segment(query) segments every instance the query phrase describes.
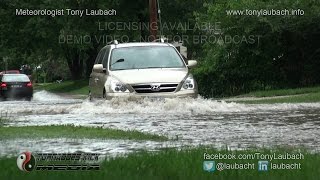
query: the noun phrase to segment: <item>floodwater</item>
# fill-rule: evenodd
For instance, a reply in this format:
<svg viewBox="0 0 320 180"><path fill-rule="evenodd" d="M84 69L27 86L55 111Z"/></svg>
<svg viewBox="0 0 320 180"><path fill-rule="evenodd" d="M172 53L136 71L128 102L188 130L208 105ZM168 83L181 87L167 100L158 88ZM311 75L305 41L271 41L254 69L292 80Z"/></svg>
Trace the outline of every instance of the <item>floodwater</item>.
<svg viewBox="0 0 320 180"><path fill-rule="evenodd" d="M219 148L241 149L253 147L272 147L279 146L302 147L316 152L320 152L320 103L284 104L276 104L254 105L222 102L200 98L196 99L171 99L157 100L143 99L136 101L131 101L124 99L115 99L110 101L100 100L91 101L61 97L44 91L34 93L34 98L32 102L14 101L0 102L0 115L9 117L9 121L5 122L5 126L31 126L54 125L70 125L93 126L126 130L134 130L167 136L175 141L162 142L119 140L98 140L44 139L40 138L31 140L22 139L10 140L0 140L0 156L15 155L19 152L28 150L32 152L84 152L107 153L114 155L131 152L142 149L152 151L162 148L205 145L209 145Z"/></svg>

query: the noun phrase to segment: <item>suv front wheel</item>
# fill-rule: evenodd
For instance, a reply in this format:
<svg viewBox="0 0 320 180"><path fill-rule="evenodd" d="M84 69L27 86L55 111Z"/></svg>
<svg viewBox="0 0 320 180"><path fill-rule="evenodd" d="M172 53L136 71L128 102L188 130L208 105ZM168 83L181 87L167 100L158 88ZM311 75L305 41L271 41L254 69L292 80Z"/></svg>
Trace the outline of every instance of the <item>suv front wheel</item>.
<svg viewBox="0 0 320 180"><path fill-rule="evenodd" d="M103 93L103 98L106 99L106 92L104 88Z"/></svg>
<svg viewBox="0 0 320 180"><path fill-rule="evenodd" d="M92 94L90 90L89 89L88 97L89 101L92 101L93 97L92 99Z"/></svg>

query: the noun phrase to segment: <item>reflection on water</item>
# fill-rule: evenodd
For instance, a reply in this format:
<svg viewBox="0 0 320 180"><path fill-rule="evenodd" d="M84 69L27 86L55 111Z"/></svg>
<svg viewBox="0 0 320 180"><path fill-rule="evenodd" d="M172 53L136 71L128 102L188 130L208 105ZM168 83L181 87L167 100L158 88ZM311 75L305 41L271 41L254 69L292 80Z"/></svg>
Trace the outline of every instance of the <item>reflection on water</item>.
<svg viewBox="0 0 320 180"><path fill-rule="evenodd" d="M42 139L40 138L31 140L29 139L4 140L0 140L2 146L0 146L0 157L6 156L11 157L17 156L19 154L26 151L32 152L43 153L78 153L82 152L89 153L95 153L107 155L108 157L112 157L124 155L128 153L147 149L149 151L156 151L163 148L177 147L182 145L177 142L164 142L142 141L120 140L106 140L84 139L67 139L63 138L59 139Z"/></svg>

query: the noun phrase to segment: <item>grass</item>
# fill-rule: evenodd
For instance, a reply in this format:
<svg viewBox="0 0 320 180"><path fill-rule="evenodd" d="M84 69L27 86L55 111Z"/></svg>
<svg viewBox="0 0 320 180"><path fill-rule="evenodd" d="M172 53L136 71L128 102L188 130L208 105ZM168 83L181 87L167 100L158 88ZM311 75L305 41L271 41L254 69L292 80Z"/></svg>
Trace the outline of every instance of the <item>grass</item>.
<svg viewBox="0 0 320 180"><path fill-rule="evenodd" d="M44 90L55 93L63 93L81 95L88 95L89 90L88 88L88 84L89 84L88 80L79 80L77 81L64 81L60 83L50 83L36 84L35 86L35 90Z"/></svg>
<svg viewBox="0 0 320 180"><path fill-rule="evenodd" d="M316 87L303 88L291 89L270 90L262 91L257 91L246 94L240 95L234 98L238 98L240 99L235 102L250 104L264 104L285 103L311 103L320 102L320 86ZM253 99L243 100L240 98L245 98L247 97L253 97L257 99Z"/></svg>
<svg viewBox="0 0 320 180"><path fill-rule="evenodd" d="M4 126L10 119L12 115L10 114L12 113L4 112L0 112L0 127Z"/></svg>
<svg viewBox="0 0 320 180"><path fill-rule="evenodd" d="M27 138L40 138L38 137L45 138L70 138L77 139L81 138L94 139L118 139L141 140L147 140L164 141L169 139L167 137L134 131L127 131L111 129L100 128L86 127L82 127L66 125L67 126L39 126L17 127L0 127L0 139L4 139Z"/></svg>
<svg viewBox="0 0 320 180"><path fill-rule="evenodd" d="M266 104L283 103L311 103L320 102L320 92L317 93L303 94L304 95L286 97L277 98L267 99L252 100L244 101L237 101L241 103L258 104Z"/></svg>
<svg viewBox="0 0 320 180"><path fill-rule="evenodd" d="M4 125L8 120L2 117L0 117L0 127Z"/></svg>
<svg viewBox="0 0 320 180"><path fill-rule="evenodd" d="M44 179L48 180L53 179L111 179L135 179L139 180L150 179L154 180L161 179L193 179L197 180L200 179L231 180L235 179L240 180L279 180L299 180L303 179L308 180L318 180L320 171L319 165L320 159L320 155L304 152L304 160L273 160L272 163L301 163L302 170L270 170L266 172L261 172L257 170L258 163L259 159L249 160L216 160L216 163L255 163L255 170L234 170L216 171L212 173L203 171L204 153L216 154L220 153L227 154L233 153L240 154L251 154L257 152L265 154L278 153L283 154L287 152L292 154L293 150L263 150L265 149L255 150L233 151L209 149L200 147L193 149L188 149L180 151L172 149L165 150L155 153L142 152L131 154L127 157L118 157L102 162L100 171L92 172L46 172L34 171L29 173L21 172L16 166L16 158L4 158L0 159L0 179Z"/></svg>
<svg viewBox="0 0 320 180"><path fill-rule="evenodd" d="M239 97L269 97L280 96L297 95L312 93L319 93L320 91L320 86L316 86L318 87L299 88L293 89L284 89L274 90L258 91L250 92L250 93L238 96Z"/></svg>

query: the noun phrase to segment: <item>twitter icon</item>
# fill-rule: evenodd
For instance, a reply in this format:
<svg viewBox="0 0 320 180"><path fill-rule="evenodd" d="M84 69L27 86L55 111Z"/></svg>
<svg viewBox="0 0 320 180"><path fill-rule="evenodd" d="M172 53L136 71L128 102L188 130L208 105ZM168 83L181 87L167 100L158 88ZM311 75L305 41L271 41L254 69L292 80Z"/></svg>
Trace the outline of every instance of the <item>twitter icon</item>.
<svg viewBox="0 0 320 180"><path fill-rule="evenodd" d="M214 172L215 170L215 161L204 161L203 164L203 170L209 172Z"/></svg>

